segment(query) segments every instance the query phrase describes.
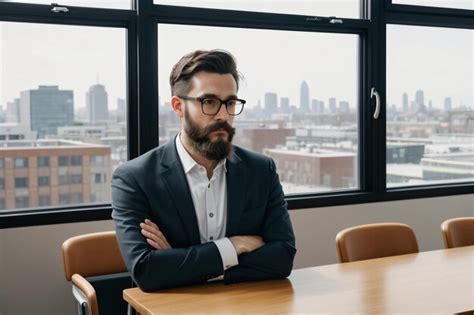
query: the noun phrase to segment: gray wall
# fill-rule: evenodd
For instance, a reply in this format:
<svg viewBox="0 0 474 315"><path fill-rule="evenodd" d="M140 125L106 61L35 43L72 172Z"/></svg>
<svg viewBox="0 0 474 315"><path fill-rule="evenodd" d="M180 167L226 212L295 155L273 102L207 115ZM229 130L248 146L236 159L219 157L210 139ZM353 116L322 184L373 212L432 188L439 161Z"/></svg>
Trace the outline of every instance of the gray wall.
<svg viewBox="0 0 474 315"><path fill-rule="evenodd" d="M70 236L86 233L113 229L113 224L110 220L88 223L80 223L31 227L0 230L0 315L37 314L74 314L74 307L70 284L65 280L60 250L62 242ZM403 222L413 227L417 235L421 251L439 249L443 247L440 229L441 222L449 218L463 216L474 216L474 195L457 196L344 206L299 210L294 210L290 212L297 238L298 251L295 263L295 268L337 263L337 258L334 243L335 234L342 229L359 224L379 222Z"/></svg>

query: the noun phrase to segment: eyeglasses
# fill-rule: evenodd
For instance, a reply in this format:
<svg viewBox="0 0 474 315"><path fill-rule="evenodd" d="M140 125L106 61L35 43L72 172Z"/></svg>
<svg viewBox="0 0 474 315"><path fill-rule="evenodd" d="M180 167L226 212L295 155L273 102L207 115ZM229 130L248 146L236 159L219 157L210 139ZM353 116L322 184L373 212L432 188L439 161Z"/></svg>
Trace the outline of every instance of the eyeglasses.
<svg viewBox="0 0 474 315"><path fill-rule="evenodd" d="M247 101L240 99L230 99L225 101L215 97L207 97L203 98L199 97L177 96L185 100L198 101L201 103L202 113L206 115L215 115L219 112L222 105L224 104L226 108L227 114L234 116L239 115L243 111L244 105Z"/></svg>

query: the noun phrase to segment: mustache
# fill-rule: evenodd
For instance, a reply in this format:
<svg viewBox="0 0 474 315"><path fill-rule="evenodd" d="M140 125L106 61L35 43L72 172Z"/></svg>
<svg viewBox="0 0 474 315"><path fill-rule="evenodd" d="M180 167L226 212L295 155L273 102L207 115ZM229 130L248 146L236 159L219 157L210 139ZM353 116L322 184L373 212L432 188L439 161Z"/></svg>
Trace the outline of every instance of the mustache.
<svg viewBox="0 0 474 315"><path fill-rule="evenodd" d="M235 128L231 127L227 122L223 121L222 122L218 122L205 128L202 133L203 135L207 137L211 132L223 129L224 130L231 136L233 136L235 133Z"/></svg>

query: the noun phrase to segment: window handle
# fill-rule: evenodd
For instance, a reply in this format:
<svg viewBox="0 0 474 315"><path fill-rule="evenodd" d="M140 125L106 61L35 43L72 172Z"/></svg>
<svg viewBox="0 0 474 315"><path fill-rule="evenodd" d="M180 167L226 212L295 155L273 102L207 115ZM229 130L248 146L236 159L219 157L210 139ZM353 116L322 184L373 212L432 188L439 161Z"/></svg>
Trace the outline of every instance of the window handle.
<svg viewBox="0 0 474 315"><path fill-rule="evenodd" d="M376 105L375 110L373 116L373 118L377 120L379 118L380 110L380 96L376 89L374 88L372 88L370 98L373 99L374 95L376 100Z"/></svg>
<svg viewBox="0 0 474 315"><path fill-rule="evenodd" d="M67 7L58 5L57 3L52 3L53 8L51 10L52 12L57 13L65 13L69 12L69 9Z"/></svg>

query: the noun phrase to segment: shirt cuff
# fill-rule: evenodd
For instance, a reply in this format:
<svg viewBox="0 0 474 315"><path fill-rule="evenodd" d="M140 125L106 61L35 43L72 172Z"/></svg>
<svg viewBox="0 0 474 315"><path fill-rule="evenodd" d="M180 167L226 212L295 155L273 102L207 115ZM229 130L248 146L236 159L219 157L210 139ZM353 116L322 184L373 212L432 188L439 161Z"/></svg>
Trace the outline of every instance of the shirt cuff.
<svg viewBox="0 0 474 315"><path fill-rule="evenodd" d="M214 242L218 249L222 259L223 265L223 269L224 271L234 266L238 265L238 258L237 253L232 243L229 239L230 238L224 238L214 241Z"/></svg>

